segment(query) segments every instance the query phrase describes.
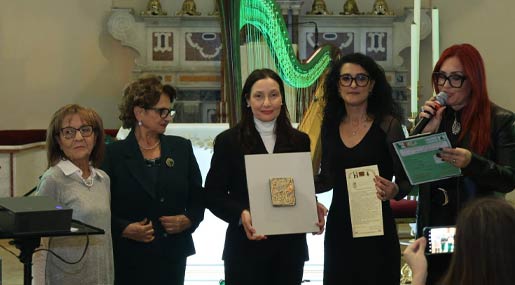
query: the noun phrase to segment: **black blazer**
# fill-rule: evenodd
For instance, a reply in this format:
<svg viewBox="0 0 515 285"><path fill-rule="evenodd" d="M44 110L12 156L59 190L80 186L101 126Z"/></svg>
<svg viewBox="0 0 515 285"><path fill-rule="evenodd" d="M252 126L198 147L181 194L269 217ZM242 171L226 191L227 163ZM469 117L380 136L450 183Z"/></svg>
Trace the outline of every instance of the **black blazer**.
<svg viewBox="0 0 515 285"><path fill-rule="evenodd" d="M204 215L204 207L201 174L193 152L191 142L181 137L161 135L161 161L155 186L151 183L152 179L146 170L146 165L133 130L125 140L115 142L107 146L106 157L102 167L111 178L111 200L113 245L115 258L115 262L130 264L141 262L157 262L163 257L171 260L192 255L195 251L191 234L203 219ZM143 243L125 238L121 236L122 231L131 223L143 220L145 218L151 219L155 233L155 239L149 243ZM162 216L185 214L191 221L193 226L182 233L171 235L166 233L158 219Z"/></svg>
<svg viewBox="0 0 515 285"><path fill-rule="evenodd" d="M239 125L221 133L215 138L214 151L211 162L211 166L206 178L205 186L206 190L207 206L212 213L229 224L227 229L223 257L224 261L231 258L249 258L249 254L253 256L280 248L290 248L296 255L291 258L297 257L303 260L308 260L308 254L305 234L276 235L267 237L269 238L258 242L248 240L243 227L240 222L241 213L245 209L249 209L249 202L244 157L244 151L238 137ZM293 129L293 136L289 138L278 134L273 153L310 152L310 141L308 135ZM255 143L249 154L264 154L268 153L258 132L254 130Z"/></svg>

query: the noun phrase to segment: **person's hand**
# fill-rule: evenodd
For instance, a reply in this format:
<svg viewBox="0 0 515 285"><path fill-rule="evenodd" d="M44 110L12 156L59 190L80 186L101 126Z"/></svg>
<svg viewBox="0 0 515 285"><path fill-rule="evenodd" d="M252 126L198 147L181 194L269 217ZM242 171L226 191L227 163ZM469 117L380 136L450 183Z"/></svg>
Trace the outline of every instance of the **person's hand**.
<svg viewBox="0 0 515 285"><path fill-rule="evenodd" d="M323 233L324 232L325 222L325 216L327 216L328 210L324 205L318 202L317 203L317 208L318 222L315 224L319 227L319 231L318 232L314 232L313 235L319 235Z"/></svg>
<svg viewBox="0 0 515 285"><path fill-rule="evenodd" d="M467 167L470 163L472 158L472 154L469 150L462 148L444 148L436 155L439 157L444 161L445 161L459 168L463 168Z"/></svg>
<svg viewBox="0 0 515 285"><path fill-rule="evenodd" d="M425 284L427 276L427 261L425 255L425 250L427 241L425 237L421 237L407 247L404 251L403 255L407 263L410 267L412 271L412 285L416 285Z"/></svg>
<svg viewBox="0 0 515 285"><path fill-rule="evenodd" d="M419 119L426 118L431 119L421 132L423 133L434 133L437 131L442 120L442 115L446 107L442 106L438 108L438 103L434 102L434 97L429 100L423 105L419 114Z"/></svg>
<svg viewBox="0 0 515 285"><path fill-rule="evenodd" d="M153 223L146 218L141 221L129 224L123 231L122 234L123 237L134 240L146 243L150 242L154 240L154 230L152 224Z"/></svg>
<svg viewBox="0 0 515 285"><path fill-rule="evenodd" d="M249 240L260 240L266 239L268 238L264 235L255 235L256 231L254 227L252 225L252 220L250 212L248 210L244 210L241 214L241 221L245 231L246 235Z"/></svg>
<svg viewBox="0 0 515 285"><path fill-rule="evenodd" d="M380 176L376 175L374 179L376 190L376 197L382 201L386 201L389 200L393 198L398 194L399 190L399 189L398 185L391 181Z"/></svg>
<svg viewBox="0 0 515 285"><path fill-rule="evenodd" d="M176 234L182 232L187 229L190 228L192 224L189 218L184 215L177 215L173 216L161 216L159 219L163 227L168 234Z"/></svg>

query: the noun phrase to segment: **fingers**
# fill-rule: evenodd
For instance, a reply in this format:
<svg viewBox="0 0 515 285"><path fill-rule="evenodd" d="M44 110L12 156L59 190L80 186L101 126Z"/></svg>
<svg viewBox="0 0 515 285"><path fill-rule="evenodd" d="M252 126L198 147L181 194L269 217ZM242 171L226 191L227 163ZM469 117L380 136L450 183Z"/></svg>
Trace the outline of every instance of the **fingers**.
<svg viewBox="0 0 515 285"><path fill-rule="evenodd" d="M324 232L325 222L325 216L327 216L328 210L324 205L318 202L317 203L317 209L318 221L316 224L319 228L319 230L320 231L312 233L315 235L319 235L323 233Z"/></svg>
<svg viewBox="0 0 515 285"><path fill-rule="evenodd" d="M418 244L418 253L424 254L425 249L427 244L427 241L425 237L422 237L417 240Z"/></svg>
<svg viewBox="0 0 515 285"><path fill-rule="evenodd" d="M174 234L182 232L188 228L191 227L191 222L187 216L183 215L178 215L174 216L163 216L158 219L161 223L161 224L167 233L172 234Z"/></svg>
<svg viewBox="0 0 515 285"><path fill-rule="evenodd" d="M328 209L322 204L318 202L317 203L317 210L319 213L319 217L320 215L320 214L325 217L328 213Z"/></svg>
<svg viewBox="0 0 515 285"><path fill-rule="evenodd" d="M458 168L463 168L467 167L470 163L472 158L472 154L469 150L462 148L442 148L436 155L443 161L447 162Z"/></svg>
<svg viewBox="0 0 515 285"><path fill-rule="evenodd" d="M154 240L154 231L153 226L151 221L147 219L138 222L132 223L127 226L122 233L123 236L130 239L146 243Z"/></svg>
<svg viewBox="0 0 515 285"><path fill-rule="evenodd" d="M436 114L437 110L437 104L433 101L435 100L429 100L424 103L425 104L421 107L421 111L419 115L420 118L424 117L429 118L433 117Z"/></svg>
<svg viewBox="0 0 515 285"><path fill-rule="evenodd" d="M376 197L382 201L386 201L391 199L396 196L399 190L399 189L397 185L391 181L380 176L376 175L374 179L376 190Z"/></svg>
<svg viewBox="0 0 515 285"><path fill-rule="evenodd" d="M250 212L248 210L244 210L241 215L241 219L242 225L244 228L246 235L249 240L263 240L268 238L264 235L255 235L256 231L254 227L252 225L252 221Z"/></svg>

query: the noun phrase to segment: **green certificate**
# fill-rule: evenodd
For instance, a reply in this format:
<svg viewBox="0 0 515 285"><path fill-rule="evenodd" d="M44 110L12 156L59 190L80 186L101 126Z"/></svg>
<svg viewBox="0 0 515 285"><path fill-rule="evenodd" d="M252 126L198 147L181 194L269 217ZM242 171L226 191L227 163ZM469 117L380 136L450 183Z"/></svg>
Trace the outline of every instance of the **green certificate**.
<svg viewBox="0 0 515 285"><path fill-rule="evenodd" d="M461 170L453 165L442 160L436 156L440 148L451 147L449 140L445 132L434 134L417 136L393 143L395 149L400 159L406 173L412 185L444 179L450 177L461 175Z"/></svg>

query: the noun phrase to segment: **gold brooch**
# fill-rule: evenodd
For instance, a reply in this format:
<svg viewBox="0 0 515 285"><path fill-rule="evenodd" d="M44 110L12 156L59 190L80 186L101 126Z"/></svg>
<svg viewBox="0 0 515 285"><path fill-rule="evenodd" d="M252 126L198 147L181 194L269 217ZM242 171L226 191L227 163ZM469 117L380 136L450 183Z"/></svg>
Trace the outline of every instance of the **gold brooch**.
<svg viewBox="0 0 515 285"><path fill-rule="evenodd" d="M173 159L169 157L170 158L166 158L165 162L167 166L167 167L172 168L174 165L174 161Z"/></svg>

